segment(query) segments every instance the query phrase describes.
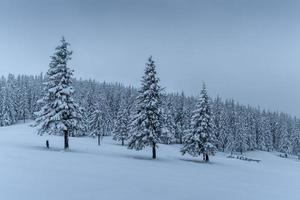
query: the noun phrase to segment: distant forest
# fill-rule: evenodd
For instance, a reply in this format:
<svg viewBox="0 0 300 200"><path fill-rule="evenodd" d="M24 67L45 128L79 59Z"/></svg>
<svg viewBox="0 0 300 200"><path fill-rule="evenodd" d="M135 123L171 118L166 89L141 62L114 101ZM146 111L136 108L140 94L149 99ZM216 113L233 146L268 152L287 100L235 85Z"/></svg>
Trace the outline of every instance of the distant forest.
<svg viewBox="0 0 300 200"><path fill-rule="evenodd" d="M219 97L210 100L213 117L213 132L215 139L215 145L219 151L232 152L241 152L255 150L273 151L274 150L289 154L297 154L300 150L300 120L288 114L284 113L273 112L249 106L242 105L230 99L223 100ZM74 99L83 109L85 129L72 134L72 136L90 136L93 132L92 128L89 124L90 118L94 110L99 110L101 129L102 136L111 136L121 115L125 109L130 109L127 113L131 113L134 108L134 102L137 95L137 89L133 87L126 87L119 83L101 83L94 80L82 80L73 79L73 86L75 90L75 94ZM36 102L43 96L43 84L47 79L41 74L36 76L22 75L16 76L11 74L6 77L2 76L0 82L0 111L1 115L0 126L6 126L14 124L20 120L33 120L35 117L34 113L40 109L40 105ZM192 96L187 96L183 93L164 93L162 103L164 123L163 132L165 139L161 141L167 144L178 143L182 143L182 139L189 129L192 112L196 104L197 98Z"/></svg>

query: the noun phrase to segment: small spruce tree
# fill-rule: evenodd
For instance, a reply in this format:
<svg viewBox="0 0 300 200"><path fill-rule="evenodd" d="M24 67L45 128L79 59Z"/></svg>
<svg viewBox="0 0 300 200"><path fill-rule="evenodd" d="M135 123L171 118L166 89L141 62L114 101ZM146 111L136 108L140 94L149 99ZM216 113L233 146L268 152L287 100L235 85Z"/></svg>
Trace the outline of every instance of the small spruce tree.
<svg viewBox="0 0 300 200"><path fill-rule="evenodd" d="M201 92L201 96L199 101L196 105L196 109L194 110L191 122L191 128L189 132L185 135L183 139L184 141L184 145L181 150L182 154L188 153L194 157L199 156L203 153L203 160L207 162L209 159L209 155L214 154L215 149L214 145L212 130L212 119L210 106L205 84L203 84L203 88Z"/></svg>
<svg viewBox="0 0 300 200"><path fill-rule="evenodd" d="M125 141L128 138L130 129L130 106L128 106L122 105L118 112L117 117L115 124L115 127L113 131L113 139L117 141L121 141L122 146L123 146ZM123 107L124 106L126 107Z"/></svg>
<svg viewBox="0 0 300 200"><path fill-rule="evenodd" d="M165 107L162 113L162 118L163 122L161 135L160 138L161 142L165 144L170 144L174 142L175 142L175 138L176 124L174 114L174 108L170 100L164 100L167 101L167 105L165 105Z"/></svg>

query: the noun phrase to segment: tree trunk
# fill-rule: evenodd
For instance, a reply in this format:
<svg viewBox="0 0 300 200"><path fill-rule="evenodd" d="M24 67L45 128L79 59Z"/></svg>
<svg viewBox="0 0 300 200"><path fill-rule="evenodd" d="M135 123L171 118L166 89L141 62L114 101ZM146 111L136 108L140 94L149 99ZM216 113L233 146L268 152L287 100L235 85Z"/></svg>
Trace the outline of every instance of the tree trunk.
<svg viewBox="0 0 300 200"><path fill-rule="evenodd" d="M206 160L204 161L209 162L209 155L207 153L206 156L205 154Z"/></svg>
<svg viewBox="0 0 300 200"><path fill-rule="evenodd" d="M124 139L122 137L122 146L124 146Z"/></svg>
<svg viewBox="0 0 300 200"><path fill-rule="evenodd" d="M100 139L100 134L98 134L98 146L100 146L100 141L101 137Z"/></svg>
<svg viewBox="0 0 300 200"><path fill-rule="evenodd" d="M155 159L156 159L156 144L157 143L153 142L152 147L152 158Z"/></svg>
<svg viewBox="0 0 300 200"><path fill-rule="evenodd" d="M64 149L69 149L69 135L67 130L64 130Z"/></svg>
<svg viewBox="0 0 300 200"><path fill-rule="evenodd" d="M205 153L203 155L203 161L208 162L209 160L209 155Z"/></svg>

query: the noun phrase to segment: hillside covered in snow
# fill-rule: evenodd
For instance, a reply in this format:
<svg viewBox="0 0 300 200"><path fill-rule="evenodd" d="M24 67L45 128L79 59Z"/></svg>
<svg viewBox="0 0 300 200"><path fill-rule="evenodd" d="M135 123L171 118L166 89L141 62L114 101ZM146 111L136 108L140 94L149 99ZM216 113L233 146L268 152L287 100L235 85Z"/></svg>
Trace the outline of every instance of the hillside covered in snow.
<svg viewBox="0 0 300 200"><path fill-rule="evenodd" d="M158 160L151 160L151 149L147 148L142 151L132 151L112 140L110 136L104 137L101 146L97 146L97 140L90 137L70 137L70 150L63 151L63 138L58 136L38 136L35 129L31 128L29 123L15 125L0 128L0 170L0 199L21 200L61 200L65 199L80 200L85 199L94 200L103 199L107 200L114 199L130 199L135 200L142 199L146 200L155 199L187 199L191 200L198 199L247 200L264 200L268 199L277 200L289 200L296 199L300 191L300 162L292 158L280 158L276 152L255 151L244 154L250 158L261 160L259 163L227 158L227 154L219 153L212 157L210 163L202 163L201 157L197 158L182 156L179 151L180 145L158 145ZM50 144L50 150L45 147L46 139Z"/></svg>

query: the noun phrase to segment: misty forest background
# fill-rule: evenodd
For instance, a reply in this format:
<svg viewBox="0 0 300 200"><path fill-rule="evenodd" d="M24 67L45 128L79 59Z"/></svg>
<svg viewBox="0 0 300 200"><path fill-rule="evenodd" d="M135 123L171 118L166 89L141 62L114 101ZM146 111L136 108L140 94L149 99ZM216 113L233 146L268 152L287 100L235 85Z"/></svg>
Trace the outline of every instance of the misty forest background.
<svg viewBox="0 0 300 200"><path fill-rule="evenodd" d="M257 107L246 106L238 103L231 99L224 100L219 97L214 98L210 98L210 102L212 113L214 144L219 151L241 153L252 150L277 151L288 154L298 154L300 151L300 120L288 114L263 110ZM89 136L95 136L96 132L103 136L115 135L122 128L128 131L130 125L130 121L135 108L135 100L138 94L137 88L133 87L127 87L119 83L109 83L92 80L72 79L72 84L75 90L74 99L83 109L83 121L84 128L80 130L75 130L69 134L74 137ZM16 123L21 120L23 121L36 119L34 113L42 109L37 100L42 98L44 91L44 84L48 78L42 74L38 75L16 75L10 74L6 77L2 76L0 80L0 126L8 126ZM163 92L162 99L162 128L161 143L168 144L183 143L183 137L187 134L190 129L190 123L198 98L193 96L187 96L183 93L169 93ZM96 127L90 124L97 113L97 120L98 126ZM201 87L198 88L200 93Z"/></svg>

